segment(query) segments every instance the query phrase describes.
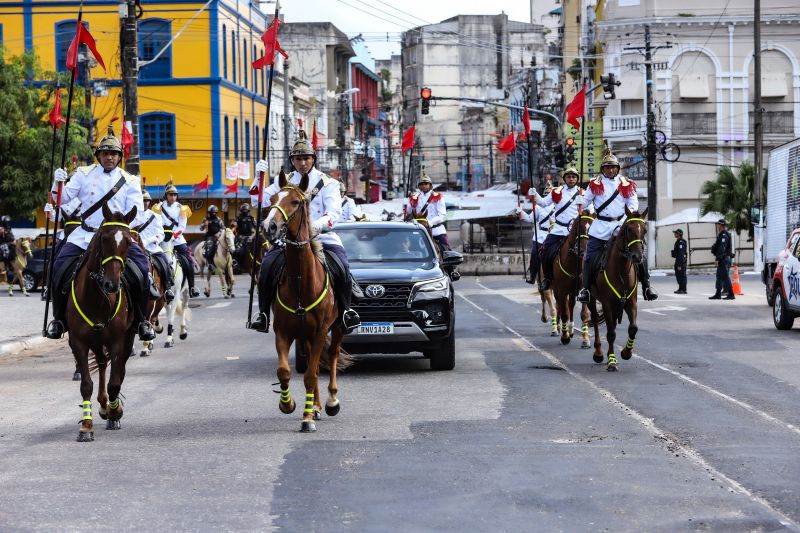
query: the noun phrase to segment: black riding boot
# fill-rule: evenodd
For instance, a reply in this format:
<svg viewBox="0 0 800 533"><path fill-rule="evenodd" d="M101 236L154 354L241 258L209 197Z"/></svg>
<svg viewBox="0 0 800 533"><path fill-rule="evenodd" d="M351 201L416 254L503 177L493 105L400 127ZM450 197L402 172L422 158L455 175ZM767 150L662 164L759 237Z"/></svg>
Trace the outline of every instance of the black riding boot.
<svg viewBox="0 0 800 533"><path fill-rule="evenodd" d="M191 260L189 260L188 264L184 265L184 262L181 262L181 267L183 270L184 276L187 280L189 287L190 297L193 298L199 297L200 295L199 291L195 287L195 277L194 268Z"/></svg>
<svg viewBox="0 0 800 533"><path fill-rule="evenodd" d="M165 288L165 292L164 296L167 303L169 303L173 300L175 295L173 287L174 283L173 277L168 265L165 268L163 264L161 270L162 277L162 281Z"/></svg>
<svg viewBox="0 0 800 533"><path fill-rule="evenodd" d="M643 296L646 301L652 301L657 299L658 295L655 290L651 288L650 284L649 271L646 260L643 260L638 266L638 272L643 292Z"/></svg>
<svg viewBox="0 0 800 533"><path fill-rule="evenodd" d="M343 310L341 319L345 334L350 333L360 326L361 322L360 317L357 312L351 309L352 291L352 278L348 272L345 280L341 281L337 296L337 306Z"/></svg>
<svg viewBox="0 0 800 533"><path fill-rule="evenodd" d="M131 291L137 294L131 294L131 298L134 300L133 304L135 320L138 324L138 333L140 340L145 341L155 340L156 334L153 327L147 319L147 308L150 296L150 291L149 287L150 283L149 276L143 280L142 284L137 291Z"/></svg>
<svg viewBox="0 0 800 533"><path fill-rule="evenodd" d="M53 315L53 319L48 323L45 334L45 337L51 339L60 339L65 332L66 328L65 312L66 300L66 296L60 290L56 289L57 290L51 290L51 296Z"/></svg>
<svg viewBox="0 0 800 533"><path fill-rule="evenodd" d="M148 272L148 287L149 299L156 300L161 297L161 295L158 290L155 284L155 281L153 277L151 272Z"/></svg>
<svg viewBox="0 0 800 533"><path fill-rule="evenodd" d="M591 279L590 270L584 262L582 281L582 287L577 296L577 300L583 303L588 303L590 300L590 293Z"/></svg>
<svg viewBox="0 0 800 533"><path fill-rule="evenodd" d="M274 257L272 260L265 258L259 273L258 286L258 298L259 312L251 321L250 328L265 333L269 331L271 306L275 291L273 280L278 274L278 272L273 272L274 263L276 262Z"/></svg>

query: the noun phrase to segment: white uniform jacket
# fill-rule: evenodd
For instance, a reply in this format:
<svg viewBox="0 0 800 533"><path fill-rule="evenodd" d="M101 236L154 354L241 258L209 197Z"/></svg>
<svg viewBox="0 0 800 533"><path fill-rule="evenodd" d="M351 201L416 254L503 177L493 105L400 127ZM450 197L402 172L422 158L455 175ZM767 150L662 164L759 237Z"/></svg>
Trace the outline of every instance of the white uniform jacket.
<svg viewBox="0 0 800 533"><path fill-rule="evenodd" d="M540 206L544 207L553 206L554 225L551 231L554 235L564 236L568 235L570 223L577 217L579 207L584 204L583 190L577 185L571 188L569 188L565 185L554 188L546 197L541 197L538 192L534 191L536 203Z"/></svg>
<svg viewBox="0 0 800 533"><path fill-rule="evenodd" d="M95 164L90 166L78 168L69 181L64 185L62 193L62 204L68 204L77 198L85 211L89 209L115 186L120 177L125 178L120 188L106 203L110 211L128 214L134 206L140 211L144 209L140 182L139 178L128 173L118 167L106 174L101 165ZM69 236L66 241L86 250L95 232L86 231L83 227L77 227ZM90 228L98 229L103 222L103 216L102 209L98 209L87 218L86 223Z"/></svg>
<svg viewBox="0 0 800 533"><path fill-rule="evenodd" d="M309 174L308 189L304 192L313 193L322 180L322 185L310 203L309 210L313 228L319 232L318 240L324 244L342 245L341 239L332 231L336 223L340 221L342 215L340 186L338 181L313 168ZM280 192L279 176L275 176L273 183L264 190L264 205L269 204L272 196ZM295 171L288 177L288 182L293 185L298 186L302 178L301 174ZM251 200L254 205L258 205L258 194L251 194ZM257 191L258 176L255 176L252 191ZM263 223L265 228L270 216L274 214L275 210L271 210L267 218Z"/></svg>
<svg viewBox="0 0 800 533"><path fill-rule="evenodd" d="M622 176L618 176L612 179L600 175L591 180L585 196L585 203L594 207L597 217L591 225L588 234L592 237L606 241L610 239L614 230L621 225L625 216L625 207L632 211L638 210L638 202L635 183ZM601 210L599 209L616 191L620 191L612 202Z"/></svg>
<svg viewBox="0 0 800 533"><path fill-rule="evenodd" d="M138 214L132 225L132 229L139 231L139 236L145 249L151 254L162 252L160 244L164 239L164 230L161 216L149 209ZM142 229L137 229L144 224L148 224Z"/></svg>
<svg viewBox="0 0 800 533"><path fill-rule="evenodd" d="M427 209L427 219L428 223L431 228L431 235L436 236L446 234L445 222L446 218L446 208L443 196L440 192L428 191L426 194L418 190L410 195L404 202L403 207L404 218L409 215L415 218Z"/></svg>
<svg viewBox="0 0 800 533"><path fill-rule="evenodd" d="M183 234L186 228L188 220L184 213L183 205L176 201L169 205L167 201L162 201L160 207L163 227L165 232L171 231L173 235L174 246L186 244L186 240ZM174 222L167 217L167 213L174 220Z"/></svg>
<svg viewBox="0 0 800 533"><path fill-rule="evenodd" d="M348 197L344 197L341 202L342 210L342 215L341 222L351 222L359 220L363 215L360 206L357 205L352 198Z"/></svg>
<svg viewBox="0 0 800 533"><path fill-rule="evenodd" d="M527 213L523 211L520 215L521 219L529 223L536 223L537 225L536 231L533 232L532 241L542 244L550 231L552 215L552 209L544 208L535 205L532 213Z"/></svg>

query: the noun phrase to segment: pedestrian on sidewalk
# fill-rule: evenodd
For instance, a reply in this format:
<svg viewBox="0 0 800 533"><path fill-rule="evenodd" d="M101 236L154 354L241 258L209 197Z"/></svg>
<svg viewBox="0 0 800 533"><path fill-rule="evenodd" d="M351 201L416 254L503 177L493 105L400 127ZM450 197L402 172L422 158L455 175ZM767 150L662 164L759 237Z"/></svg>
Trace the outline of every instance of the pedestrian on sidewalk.
<svg viewBox="0 0 800 533"><path fill-rule="evenodd" d="M716 224L717 237L715 242L711 249L711 253L715 256L716 274L716 280L715 293L708 299L722 299L731 300L736 299L734 295L729 271L732 263L733 254L731 237L727 229L727 223L725 219L719 219ZM725 294L724 298L722 295L723 291Z"/></svg>
<svg viewBox="0 0 800 533"><path fill-rule="evenodd" d="M678 285L678 289L673 293L678 294L686 294L687 278L687 244L685 239L683 239L683 230L679 228L673 231L674 236L676 240L671 255L675 259L674 268L675 274Z"/></svg>

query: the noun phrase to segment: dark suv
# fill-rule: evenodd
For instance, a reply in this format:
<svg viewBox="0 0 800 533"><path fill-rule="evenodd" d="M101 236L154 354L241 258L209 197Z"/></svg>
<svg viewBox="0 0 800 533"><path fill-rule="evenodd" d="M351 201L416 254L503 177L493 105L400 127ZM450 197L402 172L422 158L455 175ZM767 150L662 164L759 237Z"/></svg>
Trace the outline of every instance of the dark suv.
<svg viewBox="0 0 800 533"><path fill-rule="evenodd" d="M434 370L452 370L455 364L455 314L453 289L449 272L462 262L462 254L452 251L445 252L441 261L435 251L436 245L425 228L415 223L387 222L358 222L337 225L336 230L347 252L352 273L359 287L354 287L353 308L359 313L362 323L358 329L344 338L343 348L352 354L422 352Z"/></svg>

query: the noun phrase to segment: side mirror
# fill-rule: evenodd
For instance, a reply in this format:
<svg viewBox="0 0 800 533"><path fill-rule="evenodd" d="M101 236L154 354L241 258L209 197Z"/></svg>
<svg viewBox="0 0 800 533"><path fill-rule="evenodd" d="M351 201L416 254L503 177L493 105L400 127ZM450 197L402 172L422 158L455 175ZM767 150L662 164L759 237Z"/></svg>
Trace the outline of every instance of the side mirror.
<svg viewBox="0 0 800 533"><path fill-rule="evenodd" d="M463 255L459 252L451 250L444 250L441 264L445 267L454 267L462 264L463 260Z"/></svg>

